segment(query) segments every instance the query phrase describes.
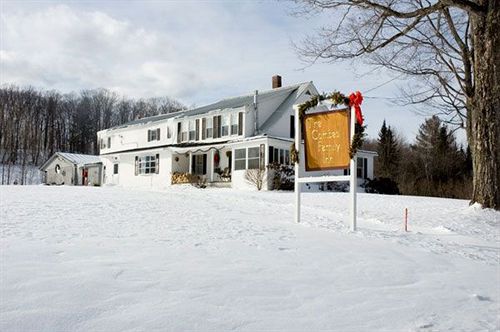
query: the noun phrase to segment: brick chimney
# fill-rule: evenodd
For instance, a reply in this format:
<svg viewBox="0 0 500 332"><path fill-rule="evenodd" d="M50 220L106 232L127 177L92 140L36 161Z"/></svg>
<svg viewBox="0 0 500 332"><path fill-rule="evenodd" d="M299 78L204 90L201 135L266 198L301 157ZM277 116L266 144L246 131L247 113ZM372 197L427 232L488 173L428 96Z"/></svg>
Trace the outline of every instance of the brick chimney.
<svg viewBox="0 0 500 332"><path fill-rule="evenodd" d="M274 75L272 78L272 87L273 89L280 88L282 85L282 77L278 75Z"/></svg>

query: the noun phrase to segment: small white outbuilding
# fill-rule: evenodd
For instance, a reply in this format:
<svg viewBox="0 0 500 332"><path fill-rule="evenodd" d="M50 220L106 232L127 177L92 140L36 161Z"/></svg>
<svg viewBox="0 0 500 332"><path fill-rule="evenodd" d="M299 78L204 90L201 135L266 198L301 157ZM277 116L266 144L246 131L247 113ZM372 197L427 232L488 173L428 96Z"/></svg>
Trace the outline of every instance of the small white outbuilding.
<svg viewBox="0 0 500 332"><path fill-rule="evenodd" d="M103 174L103 167L102 162L99 156L93 155L77 154L71 153L57 152L49 158L39 169L44 173L44 183L48 185L82 185L99 186L102 184Z"/></svg>

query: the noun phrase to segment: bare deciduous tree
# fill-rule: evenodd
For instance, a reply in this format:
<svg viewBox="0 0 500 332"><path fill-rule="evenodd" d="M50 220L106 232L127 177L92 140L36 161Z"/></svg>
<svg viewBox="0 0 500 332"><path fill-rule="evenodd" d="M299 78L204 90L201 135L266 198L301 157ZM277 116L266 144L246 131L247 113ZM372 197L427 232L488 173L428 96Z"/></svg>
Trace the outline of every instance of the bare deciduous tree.
<svg viewBox="0 0 500 332"><path fill-rule="evenodd" d="M334 25L325 27L317 35L308 37L298 47L299 54L309 61L325 60L334 61L346 59L361 58L371 64L384 67L408 77L417 78L418 84L405 93L410 103L426 103L434 108L435 112L447 115L449 121L465 127L473 158L473 191L471 203L478 202L485 207L500 209L500 169L500 148L498 142L500 135L500 10L500 1L496 0L296 0L302 13L312 13L316 11L327 11L339 19Z"/></svg>
<svg viewBox="0 0 500 332"><path fill-rule="evenodd" d="M265 174L266 174L265 170L261 169L249 169L245 171L245 180L249 183L255 186L259 192L262 188L264 183Z"/></svg>

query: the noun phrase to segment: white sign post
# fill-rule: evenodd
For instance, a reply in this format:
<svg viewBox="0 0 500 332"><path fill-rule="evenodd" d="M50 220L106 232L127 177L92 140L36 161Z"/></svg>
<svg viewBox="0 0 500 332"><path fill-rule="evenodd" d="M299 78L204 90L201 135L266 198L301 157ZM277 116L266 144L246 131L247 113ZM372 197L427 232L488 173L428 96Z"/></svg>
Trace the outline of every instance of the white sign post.
<svg viewBox="0 0 500 332"><path fill-rule="evenodd" d="M351 230L355 231L357 226L356 221L357 212L356 208L357 168L356 163L357 159L355 154L350 161L350 175L315 176L300 177L300 160L305 157L302 146L302 131L299 113L298 106L294 104L295 120L295 150L298 151L298 157L295 163L295 181L294 185L295 195L295 222L300 223L301 211L300 207L301 203L301 183L313 183L335 181L348 181L350 185L350 210ZM350 121L351 145L355 132L355 126L356 120L354 107L351 107Z"/></svg>

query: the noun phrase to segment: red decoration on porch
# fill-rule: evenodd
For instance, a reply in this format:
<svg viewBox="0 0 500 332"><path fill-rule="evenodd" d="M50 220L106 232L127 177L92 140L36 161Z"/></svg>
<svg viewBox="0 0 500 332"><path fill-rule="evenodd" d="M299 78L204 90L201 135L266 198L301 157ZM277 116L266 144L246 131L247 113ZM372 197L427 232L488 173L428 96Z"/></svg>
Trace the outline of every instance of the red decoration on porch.
<svg viewBox="0 0 500 332"><path fill-rule="evenodd" d="M216 167L219 165L220 158L219 153L219 151L216 151L214 155L214 163Z"/></svg>
<svg viewBox="0 0 500 332"><path fill-rule="evenodd" d="M351 93L349 97L349 106L353 108L354 105L357 122L361 125L363 125L363 121L364 121L360 106L363 100L362 93L361 95L360 91L356 91L355 93Z"/></svg>

